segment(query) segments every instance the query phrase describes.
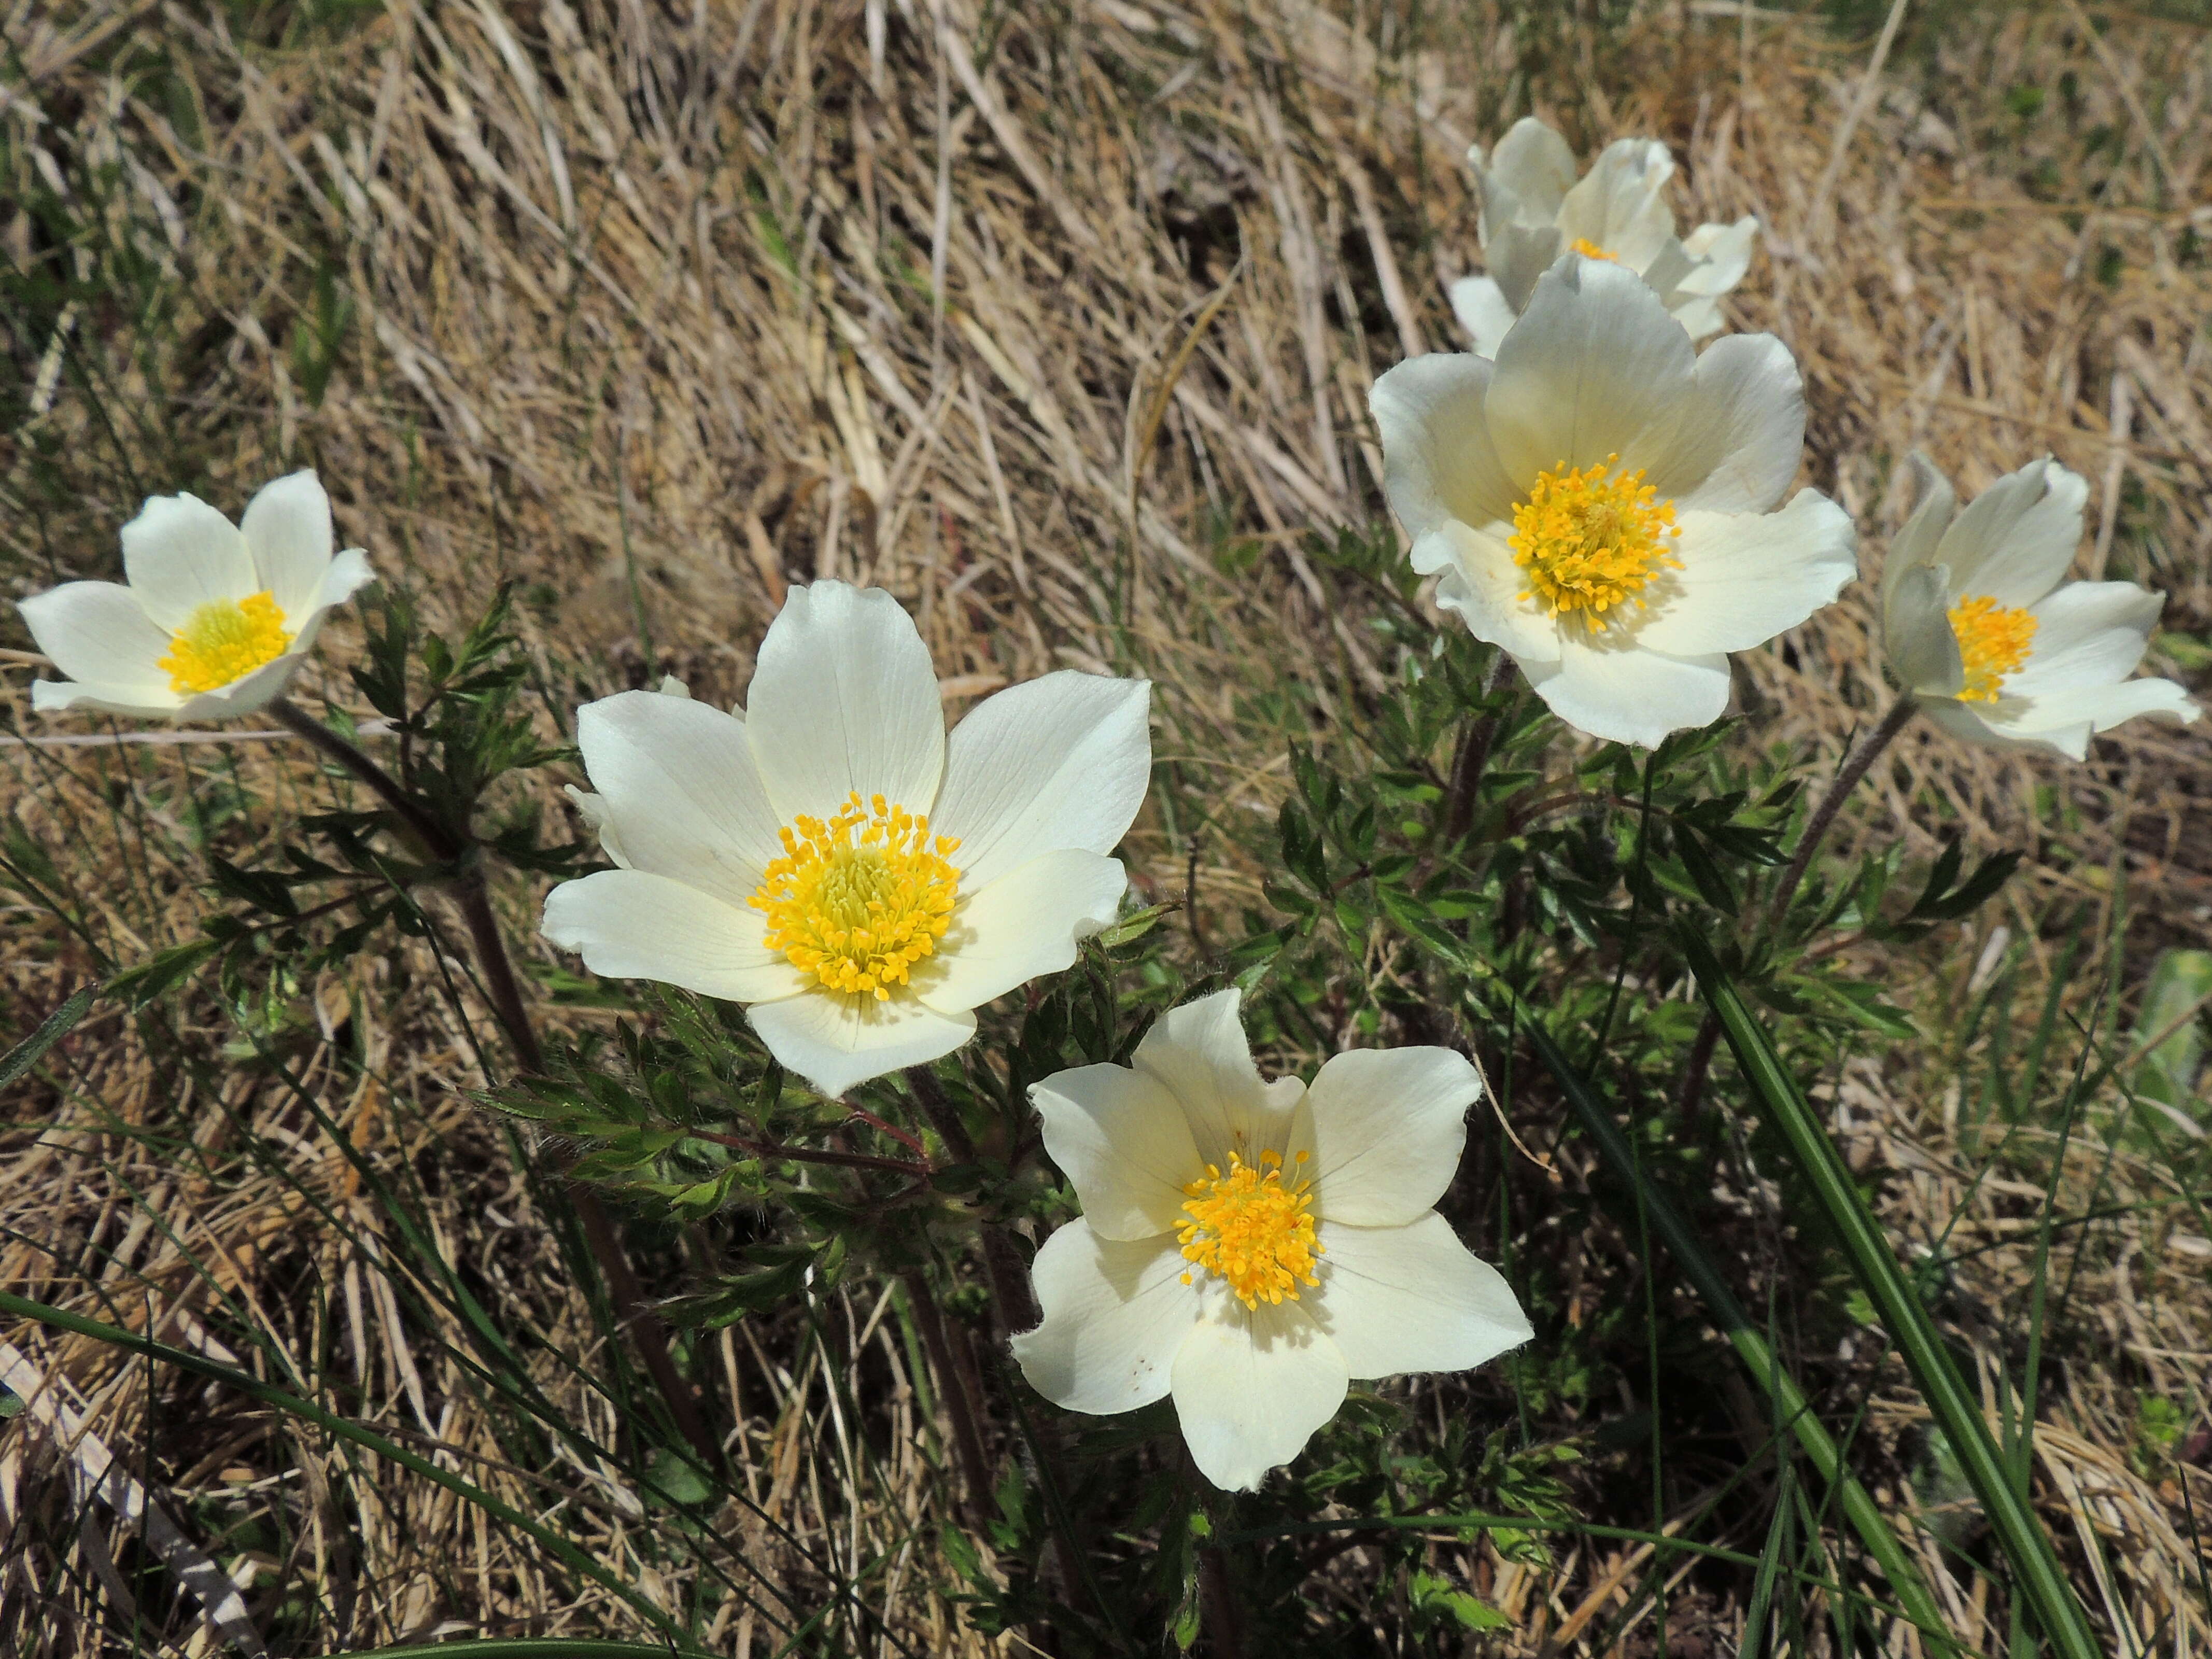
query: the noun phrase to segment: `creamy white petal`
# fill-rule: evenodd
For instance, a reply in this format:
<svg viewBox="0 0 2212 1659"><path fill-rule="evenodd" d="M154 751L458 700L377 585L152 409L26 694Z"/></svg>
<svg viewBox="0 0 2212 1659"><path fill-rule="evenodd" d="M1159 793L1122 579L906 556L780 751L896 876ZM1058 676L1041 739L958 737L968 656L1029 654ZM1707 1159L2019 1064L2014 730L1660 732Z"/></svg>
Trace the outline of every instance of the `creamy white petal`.
<svg viewBox="0 0 2212 1659"><path fill-rule="evenodd" d="M1173 1361L1171 1389L1184 1439L1200 1471L1224 1490L1257 1490L1269 1470L1294 1460L1315 1431L1328 1424L1343 1401L1350 1377L1344 1355L1296 1303L1248 1311L1224 1298L1186 1336Z"/></svg>
<svg viewBox="0 0 2212 1659"><path fill-rule="evenodd" d="M2016 716L1997 728L2025 736L2087 721L2098 734L2142 715L2169 717L2183 724L2194 724L2203 710L2177 683L2161 678L2148 678L2111 685L2088 686L2027 698Z"/></svg>
<svg viewBox="0 0 2212 1659"><path fill-rule="evenodd" d="M1914 564L1887 585L1887 618L1885 629L1885 648L1893 671L1908 690L1921 695L1954 696L1964 686L1964 665L1957 636L1948 619L1948 566Z"/></svg>
<svg viewBox="0 0 2212 1659"><path fill-rule="evenodd" d="M920 815L933 811L943 776L945 741L941 703L929 653L911 619L891 595L879 589L859 590L842 582L821 581L793 589L763 641L747 701L746 723L759 769L779 820L787 822L801 812L826 818L857 791L865 803L878 793Z"/></svg>
<svg viewBox="0 0 2212 1659"><path fill-rule="evenodd" d="M1460 278L1450 284L1447 292L1455 316L1472 338L1474 354L1490 359L1516 319L1496 279L1486 276Z"/></svg>
<svg viewBox="0 0 2212 1659"><path fill-rule="evenodd" d="M2029 465L1991 484L1956 515L1942 540L1937 556L1951 568L1954 598L1988 596L2007 608L2033 605L2063 580L2081 537L2087 484L2080 476L2047 459Z"/></svg>
<svg viewBox="0 0 2212 1659"><path fill-rule="evenodd" d="M1041 1116L1045 1150L1076 1189L1086 1222L1103 1237L1133 1241L1170 1232L1182 1219L1183 1186L1203 1175L1203 1165L1182 1107L1174 1095L1150 1074L1117 1065L1098 1064L1060 1072L1031 1087L1030 1100Z"/></svg>
<svg viewBox="0 0 2212 1659"><path fill-rule="evenodd" d="M1559 653L1559 626L1528 596L1523 572L1513 562L1510 541L1495 533L1503 526L1480 531L1449 520L1415 540L1411 550L1411 567L1419 574L1442 574L1435 599L1439 607L1458 613L1475 638L1500 646L1518 659L1553 662Z"/></svg>
<svg viewBox="0 0 2212 1659"><path fill-rule="evenodd" d="M1929 698L1923 702L1923 712L1942 730L1961 740L2006 749L2027 749L2057 753L2076 761L2084 760L2094 726L2085 718L2069 723L2056 724L2031 732L2019 732L2008 722L1990 718L2002 705L1962 702L1951 698Z"/></svg>
<svg viewBox="0 0 2212 1659"><path fill-rule="evenodd" d="M1314 1213L1324 1219L1365 1227L1404 1225L1431 1210L1456 1175L1466 1137L1466 1113L1480 1094L1480 1077L1466 1057L1440 1046L1339 1052L1323 1063L1298 1107L1291 1155L1310 1150L1312 1158L1296 1172L1313 1181Z"/></svg>
<svg viewBox="0 0 2212 1659"><path fill-rule="evenodd" d="M1500 222L1493 216L1485 244L1486 264L1506 302L1518 315L1525 311L1542 276L1559 261L1566 246L1559 229L1553 224L1531 225L1514 220Z"/></svg>
<svg viewBox="0 0 2212 1659"><path fill-rule="evenodd" d="M302 471L274 481L259 490L247 506L240 527L256 569L258 587L269 591L295 630L308 611L319 606L323 580L333 558L334 534L328 496L313 471Z"/></svg>
<svg viewBox="0 0 2212 1659"><path fill-rule="evenodd" d="M1043 975L1066 969L1077 957L1079 942L1113 921L1127 885L1126 872L1116 860L1072 848L1035 858L972 894L964 891L927 975L915 974L915 992L927 1006L946 1014L964 1013Z"/></svg>
<svg viewBox="0 0 2212 1659"><path fill-rule="evenodd" d="M156 664L168 652L171 636L149 621L133 591L118 584L77 580L20 600L18 608L36 646L68 678L120 690L158 692L155 703L177 702L167 673Z"/></svg>
<svg viewBox="0 0 2212 1659"><path fill-rule="evenodd" d="M1666 146L1658 141L1623 138L1607 145L1585 176L1565 195L1557 219L1560 232L1570 243L1581 239L1604 251L1632 271L1642 274L1674 238L1674 221L1663 197L1663 187L1675 168Z"/></svg>
<svg viewBox="0 0 2212 1659"><path fill-rule="evenodd" d="M1201 1159L1225 1169L1232 1149L1249 1164L1264 1150L1283 1151L1287 1143L1292 1109L1304 1089L1296 1078L1280 1079L1271 1084L1262 1082L1240 1021L1241 992L1231 987L1170 1010L1157 1019L1133 1055L1133 1066L1160 1081L1183 1106Z"/></svg>
<svg viewBox="0 0 2212 1659"><path fill-rule="evenodd" d="M1717 299L1690 293L1678 287L1663 297L1668 313L1692 342L1702 341L1722 330L1727 321Z"/></svg>
<svg viewBox="0 0 2212 1659"><path fill-rule="evenodd" d="M311 610L325 611L346 601L361 588L376 579L364 550L347 549L337 553L325 569L312 597Z"/></svg>
<svg viewBox="0 0 2212 1659"><path fill-rule="evenodd" d="M1806 417L1802 380L1793 356L1777 337L1761 334L1733 336L1716 343L1698 357L1685 398L1665 423L1644 434L1632 451L1623 450L1622 467L1645 470L1647 483L1680 511L1766 514L1780 502L1800 465Z"/></svg>
<svg viewBox="0 0 2212 1659"><path fill-rule="evenodd" d="M1735 289L1747 272L1759 223L1755 216L1745 216L1732 224L1706 223L1698 226L1682 240L1685 251L1696 264L1692 272L1681 279L1679 289L1685 294L1718 295Z"/></svg>
<svg viewBox="0 0 2212 1659"><path fill-rule="evenodd" d="M1589 736L1654 748L1672 731L1710 724L1725 714L1731 688L1727 657L1719 653L1688 659L1668 656L1633 645L1594 647L1563 629L1561 659L1554 664L1522 663L1531 686L1560 719Z"/></svg>
<svg viewBox="0 0 2212 1659"><path fill-rule="evenodd" d="M1353 1378L1370 1379L1413 1372L1459 1370L1475 1367L1530 1340L1534 1329L1504 1277L1467 1249L1442 1216L1431 1211L1404 1226L1364 1227L1325 1221L1316 1230L1324 1263L1319 1292L1307 1291L1316 1322L1334 1340Z"/></svg>
<svg viewBox="0 0 2212 1659"><path fill-rule="evenodd" d="M1198 1291L1180 1283L1187 1267L1171 1234L1126 1242L1106 1239L1080 1218L1055 1231L1038 1252L1030 1271L1043 1321L1036 1329L1012 1337L1012 1351L1033 1389L1062 1408L1102 1416L1127 1412L1153 1402L1169 1393L1176 1356L1199 1320L1203 1302Z"/></svg>
<svg viewBox="0 0 2212 1659"><path fill-rule="evenodd" d="M1552 222L1577 179L1574 154L1561 135L1534 116L1520 118L1498 142L1486 167L1479 149L1470 149L1468 158L1483 183L1509 193L1516 207L1532 222Z"/></svg>
<svg viewBox="0 0 2212 1659"><path fill-rule="evenodd" d="M748 1019L776 1060L824 1096L835 1097L859 1084L904 1067L936 1060L963 1045L975 1032L973 1013L949 1015L933 1011L913 996L897 995L880 1003L870 996L814 990L775 1001L754 1003L748 1008Z"/></svg>
<svg viewBox="0 0 2212 1659"><path fill-rule="evenodd" d="M1475 526L1510 520L1517 494L1491 444L1485 398L1494 375L1492 363L1474 354L1435 353L1402 362L1379 378L1370 392L1370 402L1384 452L1384 494L1411 536L1418 538L1453 520Z"/></svg>
<svg viewBox="0 0 2212 1659"><path fill-rule="evenodd" d="M1151 776L1149 682L1060 671L1002 690L974 709L950 735L944 784L931 817L933 832L960 839L953 860L961 868L963 890L983 887L1042 854L1070 848L1105 855L1119 843L1143 803Z"/></svg>
<svg viewBox="0 0 2212 1659"><path fill-rule="evenodd" d="M1682 515L1675 554L1682 567L1666 584L1666 597L1654 605L1632 635L1638 646L1684 658L1752 648L1796 626L1831 601L1856 574L1856 529L1848 514L1819 492L1807 489L1776 514L1723 514L1693 511Z"/></svg>
<svg viewBox="0 0 2212 1659"><path fill-rule="evenodd" d="M2080 582L2067 585L2029 609L2038 623L2027 661L2019 672L2005 678L2001 689L2006 697L2030 697L2114 684L2126 678L2139 664L2165 601L2164 597L2127 582Z"/></svg>
<svg viewBox="0 0 2212 1659"><path fill-rule="evenodd" d="M602 851L611 862L620 868L633 868L631 861L621 848L619 836L604 798L594 793L564 784L563 788L589 831L598 839Z"/></svg>
<svg viewBox="0 0 2212 1659"><path fill-rule="evenodd" d="M244 537L218 510L191 495L148 499L139 514L123 527L121 537L127 580L155 626L172 631L180 629L194 610L214 600L240 600L258 591L258 577Z"/></svg>
<svg viewBox="0 0 2212 1659"><path fill-rule="evenodd" d="M307 651L296 647L227 685L181 699L171 717L180 722L230 719L257 713L285 692L308 659Z"/></svg>
<svg viewBox="0 0 2212 1659"><path fill-rule="evenodd" d="M776 816L756 767L744 723L705 703L637 690L586 704L577 713L577 738L588 775L617 830L627 860L635 867L683 881L741 909L763 883L766 865L781 855Z"/></svg>
<svg viewBox="0 0 2212 1659"><path fill-rule="evenodd" d="M174 720L183 702L173 693L157 693L147 685L39 679L30 685L33 708L41 714L57 714L72 710L104 713L131 719ZM159 701L163 694L171 700Z"/></svg>
<svg viewBox="0 0 2212 1659"><path fill-rule="evenodd" d="M1893 605L1897 584L1905 571L1934 562L1955 509L1955 495L1948 481L1923 452L1914 451L1909 458L1916 477L1915 509L1891 544L1883 568L1883 606L1886 618ZM1946 586L1944 605L1948 609L1949 590Z"/></svg>
<svg viewBox="0 0 2212 1659"><path fill-rule="evenodd" d="M641 870L617 868L556 884L545 900L541 931L556 946L581 954L587 967L605 977L652 980L738 1003L796 996L810 983L784 957L764 945L764 922L759 913L731 906L696 887Z"/></svg>
<svg viewBox="0 0 2212 1659"><path fill-rule="evenodd" d="M1490 439L1505 476L1524 489L1546 470L1603 464L1609 455L1633 456L1645 432L1676 417L1691 388L1696 358L1689 339L1638 276L1612 262L1568 258L1545 272L1520 320L1499 348L1485 402Z"/></svg>

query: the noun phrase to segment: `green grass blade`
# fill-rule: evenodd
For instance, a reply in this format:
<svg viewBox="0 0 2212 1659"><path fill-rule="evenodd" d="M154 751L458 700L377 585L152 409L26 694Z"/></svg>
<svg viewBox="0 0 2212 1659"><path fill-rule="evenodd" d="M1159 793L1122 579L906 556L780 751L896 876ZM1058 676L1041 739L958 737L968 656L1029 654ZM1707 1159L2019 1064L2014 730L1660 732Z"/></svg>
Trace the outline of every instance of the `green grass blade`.
<svg viewBox="0 0 2212 1659"><path fill-rule="evenodd" d="M2053 1647L2065 1659L2100 1659L2100 1645L2041 1522L2016 1488L1982 1413L1943 1349L1941 1334L1921 1304L1876 1218L1867 1206L1824 1126L1701 937L1683 927L1677 937L1769 1122L1784 1139L1845 1249L1857 1277L1957 1456L2011 1565L2021 1593Z"/></svg>
<svg viewBox="0 0 2212 1659"><path fill-rule="evenodd" d="M51 1048L78 1024L91 1009L96 993L95 987L85 986L76 992L31 1035L0 1058L0 1090L5 1090L30 1069Z"/></svg>
<svg viewBox="0 0 2212 1659"><path fill-rule="evenodd" d="M347 1650L333 1656L331 1659L668 1659L669 1647L611 1640L555 1638L528 1638L454 1640Z"/></svg>

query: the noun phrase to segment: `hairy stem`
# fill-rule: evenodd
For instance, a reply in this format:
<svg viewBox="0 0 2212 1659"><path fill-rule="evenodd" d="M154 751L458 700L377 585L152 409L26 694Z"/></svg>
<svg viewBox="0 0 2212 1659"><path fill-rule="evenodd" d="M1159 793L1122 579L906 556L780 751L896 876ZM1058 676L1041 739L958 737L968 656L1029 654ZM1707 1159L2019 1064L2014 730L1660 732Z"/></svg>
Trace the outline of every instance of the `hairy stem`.
<svg viewBox="0 0 2212 1659"><path fill-rule="evenodd" d="M367 785L434 858L449 862L463 851L462 844L397 781L362 750L285 698L278 697L267 707L269 715Z"/></svg>
<svg viewBox="0 0 2212 1659"><path fill-rule="evenodd" d="M1472 823L1475 794L1501 724L1501 714L1493 712L1468 723L1463 731L1455 753L1448 789L1443 820L1443 833L1446 842L1455 842L1465 836ZM1486 701L1496 694L1512 669L1511 659L1500 648L1485 675L1481 695Z"/></svg>
<svg viewBox="0 0 2212 1659"><path fill-rule="evenodd" d="M957 1364L941 1313L921 1268L912 1268L901 1274L930 1364L940 1379L939 1390L951 1423L955 1450L968 1492L970 1523L981 1525L993 1487L978 1422L978 1402L971 1397L969 1373Z"/></svg>

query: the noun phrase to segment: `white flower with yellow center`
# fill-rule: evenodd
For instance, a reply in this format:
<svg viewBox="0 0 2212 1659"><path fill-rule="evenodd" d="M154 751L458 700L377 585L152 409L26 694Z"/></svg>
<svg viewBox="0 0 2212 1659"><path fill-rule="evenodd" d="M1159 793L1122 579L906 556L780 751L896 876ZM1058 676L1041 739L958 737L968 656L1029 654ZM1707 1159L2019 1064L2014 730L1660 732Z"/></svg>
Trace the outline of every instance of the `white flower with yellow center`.
<svg viewBox="0 0 2212 1659"><path fill-rule="evenodd" d="M1891 549L1883 573L1884 645L1893 669L1935 721L1954 735L1978 741L2049 749L2081 761L2091 736L2146 714L2192 723L2202 712L2178 684L2161 678L2132 679L2165 598L2124 581L2066 582L2063 578L2082 536L2087 482L2047 457L1999 480L1960 512L1951 484L1923 456L1914 455L1920 501Z"/></svg>
<svg viewBox="0 0 2212 1659"><path fill-rule="evenodd" d="M1074 1186L1085 1213L1050 1236L1032 1266L1042 1323L1014 1339L1014 1353L1031 1386L1063 1408L1097 1415L1123 1413L1172 1395L1183 1437L1200 1472L1224 1489L1255 1490L1269 1469L1290 1462L1340 1407L1351 1379L1473 1368L1528 1340L1532 1328L1503 1277L1469 1252L1433 1207L1455 1175L1479 1079L1466 1059L1443 1048L1352 1051L1329 1058L1308 1087L1292 1077L1262 1083L1239 1021L1240 993L1231 988L1163 1015L1137 1048L1130 1067L1101 1064L1060 1073L1032 1088L1048 1151Z"/></svg>
<svg viewBox="0 0 2212 1659"><path fill-rule="evenodd" d="M763 641L745 710L730 714L683 696L629 691L580 709L577 738L595 793L578 799L616 868L556 886L545 901L544 933L605 976L652 979L747 1005L750 1022L776 1060L826 1095L956 1049L975 1033L975 1009L1030 980L1071 966L1080 939L1115 920L1127 878L1111 853L1133 819L1149 785L1148 683L1063 671L1009 689L983 702L947 737L931 658L912 621L889 593L826 580L793 590Z"/></svg>
<svg viewBox="0 0 2212 1659"><path fill-rule="evenodd" d="M252 498L239 526L191 495L151 498L121 532L126 584L78 580L23 599L19 607L35 642L69 679L33 683L33 707L46 713L80 708L145 719L216 720L254 713L283 694L311 647L327 612L373 578L361 550L336 552L329 500L313 471L301 471L268 484Z"/></svg>
<svg viewBox="0 0 2212 1659"><path fill-rule="evenodd" d="M1567 252L1615 262L1642 277L1694 342L1719 331L1723 323L1717 300L1741 283L1748 268L1758 221L1747 216L1729 226L1707 222L1680 240L1663 191L1675 167L1666 145L1656 141L1620 139L1606 148L1586 177L1577 182L1573 154L1559 134L1533 116L1515 124L1486 161L1479 145L1468 152L1481 200L1479 228L1489 275L1455 281L1449 290L1454 309L1481 356L1492 356L1516 318L1527 309L1540 276Z"/></svg>
<svg viewBox="0 0 2212 1659"><path fill-rule="evenodd" d="M1436 602L1458 613L1475 636L1506 649L1556 714L1591 736L1654 746L1674 729L1706 725L1724 713L1730 689L1727 653L1759 646L1827 604L1856 570L1851 520L1817 490L1804 489L1777 509L1799 465L1805 416L1800 379L1789 351L1773 336L1730 336L1698 355L1644 282L1614 264L1570 257L1541 278L1528 309L1490 361L1473 354L1435 354L1406 361L1380 378L1370 398L1384 449L1386 495L1410 535L1414 570L1440 577Z"/></svg>

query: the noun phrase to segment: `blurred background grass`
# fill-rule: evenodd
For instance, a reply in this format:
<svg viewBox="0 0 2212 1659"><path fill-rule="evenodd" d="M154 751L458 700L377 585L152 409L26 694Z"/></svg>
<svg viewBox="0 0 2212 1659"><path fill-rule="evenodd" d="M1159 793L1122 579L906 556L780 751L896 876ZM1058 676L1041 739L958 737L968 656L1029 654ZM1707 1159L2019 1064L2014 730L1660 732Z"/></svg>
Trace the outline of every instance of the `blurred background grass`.
<svg viewBox="0 0 2212 1659"><path fill-rule="evenodd" d="M1908 5L1875 73L1888 4L1076 0L1030 7L921 0L37 6L20 0L0 30L0 580L15 592L117 571L117 530L145 495L188 488L233 512L270 475L312 465L332 490L341 532L453 630L511 580L550 737L579 700L672 673L726 703L787 584L827 574L887 585L914 609L936 653L949 707L1050 666L1141 668L1158 683L1160 791L1131 841L1140 890L1195 899L1218 933L1259 896L1289 734L1322 731L1385 684L1365 598L1304 539L1382 519L1365 387L1405 354L1457 343L1443 286L1478 261L1464 151L1534 109L1587 154L1624 133L1671 143L1684 222L1757 214L1764 232L1733 325L1778 331L1802 361L1812 410L1806 476L1857 515L1869 577L1908 501L1899 459L1924 447L1967 492L2048 451L2093 483L2081 566L2171 594L2151 665L2204 689L2212 666L2211 8L1939 1ZM683 1358L733 1427L734 1497L641 1498L654 1448L625 1428L629 1378L560 1206L522 1145L468 1097L497 1073L482 1004L416 942L240 1008L201 988L138 1022L105 1006L8 1092L0 1144L0 1285L224 1359L367 1423L565 1532L658 1607L690 1608L718 1650L769 1653L817 1612L827 1651L1019 1650L959 1626L936 1526L951 1510L930 1388L903 1301L873 1291L697 1338ZM2031 860L1997 911L1877 970L1924 1033L1838 1063L1816 1095L1995 1411L2021 1364L2045 1205L2053 1212L2036 1490L2089 1605L2147 1653L2203 1645L2212 1279L2199 1053L2212 909L2206 738L2155 724L2124 729L2079 767L1961 749L1923 724L1902 739L1834 848L2021 847ZM98 1343L11 1330L1 1356L21 1412L0 1434L0 1646L38 1655L235 1645L92 1489L87 1430L237 1584L255 1639L297 1653L453 1633L635 1632L640 1616L437 1482ZM26 1034L75 988L192 933L207 851L251 854L343 787L250 733L183 745L29 720L25 665L7 665L1 1035ZM1511 1379L1528 1439L1492 1485L1626 1525L1647 1521L1649 1414L1635 1254L1591 1212L1571 1154L1552 1182L1525 1170L1513 1243L1546 1257L1545 1357ZM1776 1250L1775 1194L1749 1184L1715 1246L1763 1298L1803 1310L1784 1341L1884 1503L1934 1516L1924 1565L1966 1640L2005 1642L1941 1445L1814 1253ZM1436 1555L1514 1621L1486 1651L1732 1651L1750 1583L1595 1539L1517 1560L1486 1538ZM1884 702L1866 586L1741 666L1740 751L1835 757ZM1757 1463L1761 1408L1728 1393L1666 1401L1680 1512ZM533 933L536 893L510 879L498 897L558 1020L605 1024ZM641 1268L667 1294L709 1271L709 1237L633 1228ZM314 673L341 705L353 624L339 620ZM510 807L566 811L550 779ZM1358 1548L1329 1569L1364 1593Z"/></svg>

